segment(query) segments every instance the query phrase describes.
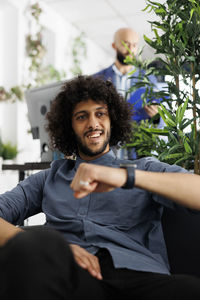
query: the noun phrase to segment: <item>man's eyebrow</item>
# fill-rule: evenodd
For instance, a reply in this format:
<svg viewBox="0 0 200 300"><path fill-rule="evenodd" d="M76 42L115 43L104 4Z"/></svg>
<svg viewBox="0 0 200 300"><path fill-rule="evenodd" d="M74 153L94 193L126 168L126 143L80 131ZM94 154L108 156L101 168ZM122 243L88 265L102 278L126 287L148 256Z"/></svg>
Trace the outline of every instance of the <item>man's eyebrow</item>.
<svg viewBox="0 0 200 300"><path fill-rule="evenodd" d="M82 113L87 113L87 111L85 110L81 110L83 111L79 111L73 114L73 116L75 116Z"/></svg>
<svg viewBox="0 0 200 300"><path fill-rule="evenodd" d="M137 44L137 42L131 42L123 40L125 41L122 42L133 45Z"/></svg>
<svg viewBox="0 0 200 300"><path fill-rule="evenodd" d="M86 110L83 110L79 111L73 114L73 116L77 116L79 114L84 113L88 113L88 111ZM108 110L107 107L103 106L99 106L101 107L97 107L95 110L95 111L103 109L107 111Z"/></svg>
<svg viewBox="0 0 200 300"><path fill-rule="evenodd" d="M96 110L105 109L103 110L108 110L108 108L104 106L100 106L102 107L97 107Z"/></svg>

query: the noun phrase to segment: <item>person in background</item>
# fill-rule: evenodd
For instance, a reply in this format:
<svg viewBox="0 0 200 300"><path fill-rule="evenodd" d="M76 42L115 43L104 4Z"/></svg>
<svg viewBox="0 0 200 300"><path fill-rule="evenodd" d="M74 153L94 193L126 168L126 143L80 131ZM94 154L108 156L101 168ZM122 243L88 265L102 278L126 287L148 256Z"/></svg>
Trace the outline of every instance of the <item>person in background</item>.
<svg viewBox="0 0 200 300"><path fill-rule="evenodd" d="M93 76L97 77L99 76L106 80L111 80L119 92L125 97L127 92L138 80L140 72L145 72L142 70L137 69L132 76L128 74L136 67L129 65L124 61L127 55L131 55L122 43L123 41L131 51L133 55L137 56L138 51L139 35L133 29L129 28L120 28L115 32L112 47L115 51L115 59L114 63L110 66L94 74ZM134 113L132 119L138 123L142 121L147 119L149 120L154 117L153 122L158 128L163 128L165 124L162 118L158 114L158 108L156 104L148 105L144 105L141 96L145 91L145 87L142 87L128 94L126 99L130 103L134 105ZM137 154L134 148L128 150L124 149L120 149L115 153L120 157L133 159L137 157ZM153 75L149 75L149 79L154 85L156 90L158 88L158 83L156 77ZM161 101L159 99L155 99L154 103L158 103Z"/></svg>
<svg viewBox="0 0 200 300"><path fill-rule="evenodd" d="M124 42L134 55L137 56L138 51L139 35L133 29L129 28L120 28L115 32L114 36L114 40L112 44L112 48L114 49L116 54L114 63L110 66L94 74L95 77L100 76L106 80L111 80L119 92L125 97L126 92L135 84L139 75L139 69L133 74L134 78L130 78L129 72L136 68L124 62L126 56L130 55L128 51L121 42ZM142 106L141 94L146 90L142 88L129 94L127 100L132 104L134 104L134 109L133 120L139 122L142 120L149 119L155 116L158 112L157 105L148 105ZM155 84L155 88L157 88L157 80L154 75L150 75L149 78L151 82ZM162 128L164 124L163 120L159 117L158 128Z"/></svg>
<svg viewBox="0 0 200 300"><path fill-rule="evenodd" d="M10 191L0 195L0 254L0 298L8 300L18 297L23 300L41 299L58 300L87 298L101 300L114 299L119 296L123 299L164 300L190 299L199 300L200 294L200 279L186 275L171 275L161 223L164 206L175 211L185 210L191 213L191 209L200 210L200 202L198 190L199 176L190 174L184 169L176 165L169 165L151 157L130 161L116 158L111 148L121 141L128 141L131 134L131 107L116 90L111 82L88 76L80 76L65 83L61 91L52 102L51 108L47 115L47 128L53 146L67 156L76 155L76 160L63 159L53 161L51 168L31 175ZM26 218L42 211L46 216L46 223L44 227L49 229L41 231L24 232L19 228L10 224L19 224Z"/></svg>

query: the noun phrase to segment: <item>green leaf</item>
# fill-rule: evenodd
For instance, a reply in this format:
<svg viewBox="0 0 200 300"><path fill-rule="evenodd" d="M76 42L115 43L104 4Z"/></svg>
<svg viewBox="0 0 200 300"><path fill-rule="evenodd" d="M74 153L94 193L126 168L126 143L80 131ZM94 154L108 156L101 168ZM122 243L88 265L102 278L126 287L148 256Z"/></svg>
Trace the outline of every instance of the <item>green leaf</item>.
<svg viewBox="0 0 200 300"><path fill-rule="evenodd" d="M190 22L192 18L194 11L194 7L192 10L191 8L190 14L190 18L188 22Z"/></svg>
<svg viewBox="0 0 200 300"><path fill-rule="evenodd" d="M192 150L189 144L185 138L184 142L184 146L185 150L188 154L192 154Z"/></svg>
<svg viewBox="0 0 200 300"><path fill-rule="evenodd" d="M129 53L131 56L132 54L132 53L130 49L124 41L121 41L122 44Z"/></svg>
<svg viewBox="0 0 200 300"><path fill-rule="evenodd" d="M188 126L191 124L192 124L193 120L194 119L189 119L189 120L186 121L188 122L184 121L184 122L180 124L180 129L183 130Z"/></svg>
<svg viewBox="0 0 200 300"><path fill-rule="evenodd" d="M182 109L181 105L180 105L177 110L176 113L176 122L179 123L180 123L179 119L180 121L180 117L181 107Z"/></svg>
<svg viewBox="0 0 200 300"><path fill-rule="evenodd" d="M153 11L152 10L152 8L150 4L149 4L141 11L145 11L149 9L147 8L151 8L149 12Z"/></svg>
<svg viewBox="0 0 200 300"><path fill-rule="evenodd" d="M176 123L171 119L170 118L166 118L162 110L158 107L158 111L160 115L165 123L167 125L171 127L177 127ZM171 118L171 114L169 114L170 116Z"/></svg>
<svg viewBox="0 0 200 300"><path fill-rule="evenodd" d="M155 28L153 31L154 31L158 44L162 44L160 37L158 34L158 32Z"/></svg>
<svg viewBox="0 0 200 300"><path fill-rule="evenodd" d="M155 12L157 14L163 14L164 13L165 15L166 11L162 8L158 8L160 9L156 9Z"/></svg>
<svg viewBox="0 0 200 300"><path fill-rule="evenodd" d="M156 5L158 7L162 7L163 5L157 2L152 1L148 0L148 2L153 6L154 4L156 8Z"/></svg>
<svg viewBox="0 0 200 300"><path fill-rule="evenodd" d="M180 125L183 118L188 104L189 98L187 98L182 108L181 109L180 113L179 120L178 119L179 125Z"/></svg>
<svg viewBox="0 0 200 300"><path fill-rule="evenodd" d="M170 119L166 119L166 124L171 127L176 128L177 126L177 124L173 121Z"/></svg>
<svg viewBox="0 0 200 300"><path fill-rule="evenodd" d="M170 120L174 122L174 118L172 114L168 111L162 103L160 105L162 109L165 114ZM176 123L174 123L175 125L176 127Z"/></svg>
<svg viewBox="0 0 200 300"><path fill-rule="evenodd" d="M173 146L169 149L169 153L172 153L179 149L182 149L182 146L179 144L177 144Z"/></svg>
<svg viewBox="0 0 200 300"><path fill-rule="evenodd" d="M167 124L167 121L163 112L160 108L159 106L158 108L158 112L166 124Z"/></svg>
<svg viewBox="0 0 200 300"><path fill-rule="evenodd" d="M143 35L144 40L150 45L151 45L153 41L145 35Z"/></svg>
<svg viewBox="0 0 200 300"><path fill-rule="evenodd" d="M169 130L169 136L171 140L175 143L179 143L178 142L177 138L173 135L175 134L172 134Z"/></svg>
<svg viewBox="0 0 200 300"><path fill-rule="evenodd" d="M165 155L164 160L172 159L182 157L183 154L181 153L176 153L172 154L169 154Z"/></svg>
<svg viewBox="0 0 200 300"><path fill-rule="evenodd" d="M134 69L130 72L129 71L128 76L130 76L136 72L138 70L136 68ZM125 59L125 61L126 61L126 60Z"/></svg>
<svg viewBox="0 0 200 300"><path fill-rule="evenodd" d="M162 135L167 136L169 132L168 131L168 130L157 128L140 128L143 130L147 132L149 132L153 134Z"/></svg>
<svg viewBox="0 0 200 300"><path fill-rule="evenodd" d="M187 59L192 62L196 62L194 61L196 60L194 56L188 56Z"/></svg>
<svg viewBox="0 0 200 300"><path fill-rule="evenodd" d="M189 158L188 155L185 155L179 159L173 163L177 165L179 164L179 166L181 162L189 160L190 156Z"/></svg>

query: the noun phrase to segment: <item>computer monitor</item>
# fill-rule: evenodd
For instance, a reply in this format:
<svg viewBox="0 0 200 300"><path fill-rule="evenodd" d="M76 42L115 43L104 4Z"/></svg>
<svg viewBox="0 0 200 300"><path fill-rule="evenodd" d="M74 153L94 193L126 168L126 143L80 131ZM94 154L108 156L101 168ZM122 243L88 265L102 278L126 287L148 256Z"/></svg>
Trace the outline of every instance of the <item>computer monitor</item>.
<svg viewBox="0 0 200 300"><path fill-rule="evenodd" d="M27 104L28 110L28 118L31 126L31 130L33 139L40 139L40 145L41 161L53 161L53 153L49 146L49 138L48 134L45 129L45 114L49 111L51 102L59 92L61 88L65 81L59 81L36 88L29 89L25 92L25 96Z"/></svg>

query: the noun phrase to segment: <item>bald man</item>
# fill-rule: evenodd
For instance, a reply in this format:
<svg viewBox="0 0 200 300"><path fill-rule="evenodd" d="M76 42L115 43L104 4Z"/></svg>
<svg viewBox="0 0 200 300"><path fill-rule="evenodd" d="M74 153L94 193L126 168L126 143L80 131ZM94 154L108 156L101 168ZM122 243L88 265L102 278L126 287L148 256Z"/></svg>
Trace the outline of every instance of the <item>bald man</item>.
<svg viewBox="0 0 200 300"><path fill-rule="evenodd" d="M120 28L115 32L112 47L115 51L116 54L114 63L110 66L93 75L96 76L101 76L106 80L108 79L112 81L119 92L124 96L125 96L130 87L134 86L138 80L139 72L142 70L138 70L133 74L134 78L130 78L129 72L136 68L124 62L126 56L131 55L128 51L124 46L122 42L126 44L131 51L133 55L137 56L139 39L139 35L133 29L129 28ZM146 88L141 88L133 92L128 95L127 99L130 103L134 104L134 113L133 120L139 123L142 120L149 119L155 116L158 112L157 106L153 105L143 106L141 96L144 92ZM154 83L157 90L157 81L154 75L149 76L150 81ZM158 121L158 128L161 128L165 125L161 117ZM159 102L159 99L154 101Z"/></svg>
<svg viewBox="0 0 200 300"><path fill-rule="evenodd" d="M115 64L118 70L123 74L127 74L132 68L132 66L125 63L124 60L129 54L128 50L123 46L122 41L125 42L128 47L135 56L137 56L139 39L139 35L136 32L129 28L122 28L118 30L117 30L115 34L114 35L114 40L112 44L112 48L116 51L116 55Z"/></svg>

